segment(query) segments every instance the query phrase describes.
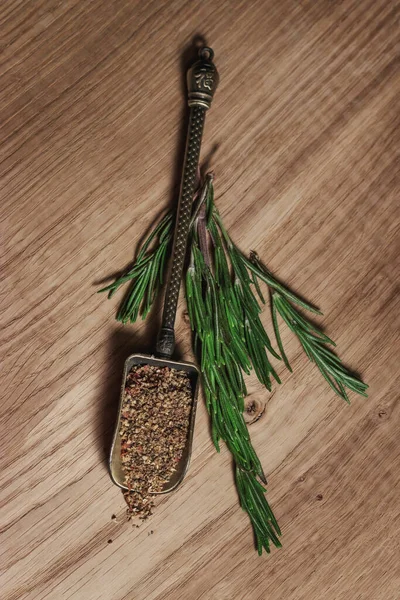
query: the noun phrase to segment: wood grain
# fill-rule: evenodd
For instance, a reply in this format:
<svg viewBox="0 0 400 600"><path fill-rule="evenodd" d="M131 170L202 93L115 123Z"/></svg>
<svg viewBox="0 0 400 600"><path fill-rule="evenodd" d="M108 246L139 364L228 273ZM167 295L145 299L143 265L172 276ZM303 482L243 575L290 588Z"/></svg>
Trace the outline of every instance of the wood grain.
<svg viewBox="0 0 400 600"><path fill-rule="evenodd" d="M6 0L0 4L1 42L0 70L2 235L1 340L1 586L3 599L162 600L263 600L268 597L282 600L398 600L400 585L400 535L399 356L399 119L398 2L385 0L269 0L212 2L113 0ZM278 369L285 382L269 396L251 379L250 398L268 400L266 413L250 430L270 482L268 496L283 530L283 549L261 558L256 557L249 521L238 505L228 452L214 453L205 408L199 405L191 470L178 492L162 499L152 520L138 529L124 520L124 502L117 488L112 485L104 463L115 413L123 360L130 351L153 348L157 322L122 328L113 320L118 300L110 302L95 293L101 280L126 266L144 232L161 209L175 202L182 154L183 71L196 35L202 35L213 48L222 80L207 120L203 155L215 172L217 202L234 238L243 249L256 248L273 272L324 310L323 323L348 365L359 370L370 385L369 399L353 397L351 408L335 397L289 335L285 335L295 374ZM190 356L188 330L180 303L177 335L182 355Z"/></svg>

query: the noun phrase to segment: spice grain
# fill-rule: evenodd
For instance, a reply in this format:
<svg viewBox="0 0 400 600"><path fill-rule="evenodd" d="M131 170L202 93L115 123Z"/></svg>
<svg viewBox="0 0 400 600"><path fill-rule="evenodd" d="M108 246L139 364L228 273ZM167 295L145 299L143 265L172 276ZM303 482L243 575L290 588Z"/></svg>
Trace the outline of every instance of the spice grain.
<svg viewBox="0 0 400 600"><path fill-rule="evenodd" d="M128 490L124 495L128 506L128 517L137 516L143 520L152 514L153 503L153 494L161 491L173 474L186 446L192 402L191 380L186 372L174 369L149 365L134 365L127 377L124 392L120 426L121 448L121 459L125 474L125 480Z"/></svg>

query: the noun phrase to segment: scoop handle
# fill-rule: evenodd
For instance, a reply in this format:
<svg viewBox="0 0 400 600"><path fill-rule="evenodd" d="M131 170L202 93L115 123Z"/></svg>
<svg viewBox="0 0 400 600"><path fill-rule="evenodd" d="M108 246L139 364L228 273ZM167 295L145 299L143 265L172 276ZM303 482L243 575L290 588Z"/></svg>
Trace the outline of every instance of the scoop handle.
<svg viewBox="0 0 400 600"><path fill-rule="evenodd" d="M172 256L172 261L165 296L162 323L156 349L158 357L171 358L175 345L174 327L188 239L193 199L196 183L196 175L199 163L201 144L205 120L206 111L210 108L214 93L218 83L218 73L212 61L214 53L211 49L205 47L200 50L199 59L189 70L187 75L188 91L188 104L190 108L187 138L176 220Z"/></svg>

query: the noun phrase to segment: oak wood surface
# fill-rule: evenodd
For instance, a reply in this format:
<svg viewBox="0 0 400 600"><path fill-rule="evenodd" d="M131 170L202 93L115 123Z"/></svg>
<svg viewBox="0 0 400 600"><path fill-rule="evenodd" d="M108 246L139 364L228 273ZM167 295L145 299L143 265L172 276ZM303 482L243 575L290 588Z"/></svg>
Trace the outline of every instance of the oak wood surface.
<svg viewBox="0 0 400 600"><path fill-rule="evenodd" d="M0 3L1 227L2 231L0 460L1 598L5 600L265 600L397 600L400 596L399 292L399 64L398 57L399 3L391 0L270 0L214 2L111 0L6 0ZM273 272L324 310L322 322L347 364L360 372L371 387L368 400L353 396L350 408L333 394L288 333L283 336L295 370L292 375L278 367L284 383L269 395L251 379L249 398L268 402L264 416L249 428L269 480L268 496L283 530L283 548L258 559L248 518L239 508L228 451L217 454L211 444L206 410L200 401L191 469L179 491L160 500L154 517L139 529L125 521L123 497L109 479L105 463L116 406L123 362L128 353L153 348L159 312L148 322L123 328L113 320L119 296L110 302L95 293L101 281L124 267L133 257L135 247L160 210L176 201L183 144L183 72L198 34L214 47L221 82L206 123L203 157L215 172L217 203L235 240L244 249L255 248ZM189 332L180 302L177 335L180 355L190 358Z"/></svg>

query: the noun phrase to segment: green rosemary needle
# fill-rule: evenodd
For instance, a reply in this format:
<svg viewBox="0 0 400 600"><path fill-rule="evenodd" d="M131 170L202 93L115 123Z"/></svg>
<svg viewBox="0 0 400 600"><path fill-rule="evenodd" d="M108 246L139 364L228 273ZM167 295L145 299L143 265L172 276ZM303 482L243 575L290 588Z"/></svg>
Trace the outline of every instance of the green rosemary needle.
<svg viewBox="0 0 400 600"><path fill-rule="evenodd" d="M258 554L261 555L263 547L270 554L270 541L277 547L281 547L281 543L279 539L281 532L278 524L273 514L265 497L266 490L257 480L253 473L244 471L237 466L235 472L236 483L242 508L248 513L255 533Z"/></svg>
<svg viewBox="0 0 400 600"><path fill-rule="evenodd" d="M286 324L297 337L310 361L314 362L335 393L349 403L349 399L345 389L346 388L366 397L366 391L369 386L350 373L343 365L340 358L329 348L328 344L335 346L334 342L319 329L301 315L290 303L287 299L277 292L272 292L272 301L273 321L277 342L286 365L291 370L287 357L283 349L277 318L278 312Z"/></svg>
<svg viewBox="0 0 400 600"><path fill-rule="evenodd" d="M129 322L135 322L140 313L144 319L150 311L154 301L160 291L163 282L167 256L171 246L173 231L173 213L169 212L153 230L143 244L132 267L125 274L109 285L101 289L99 293L108 291L108 298L112 297L119 287L130 280L131 284L117 314L117 319L123 323Z"/></svg>

